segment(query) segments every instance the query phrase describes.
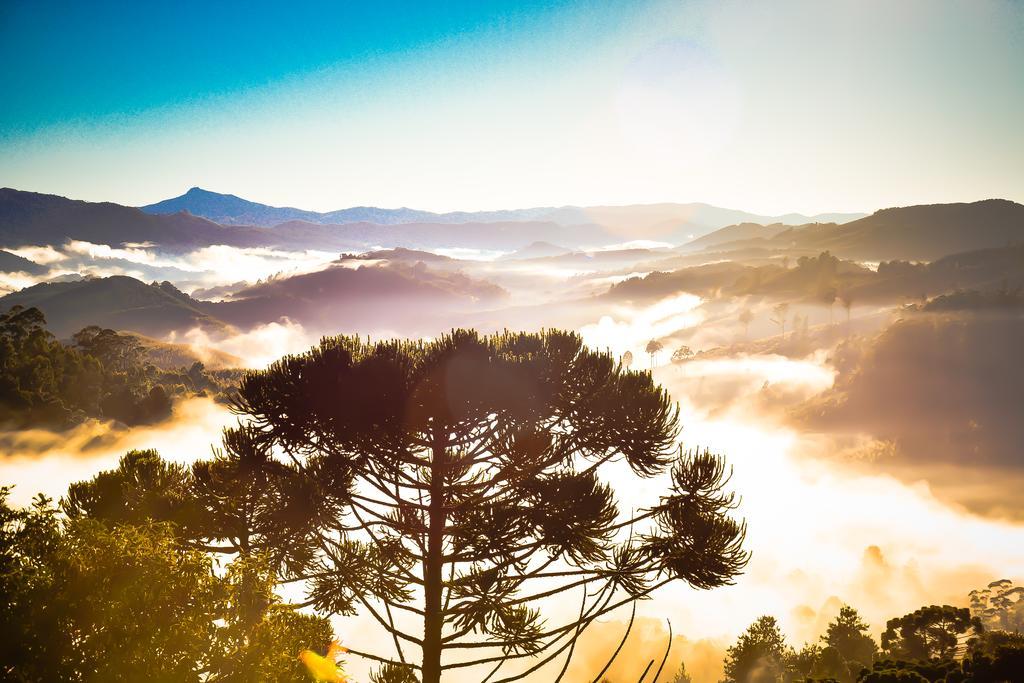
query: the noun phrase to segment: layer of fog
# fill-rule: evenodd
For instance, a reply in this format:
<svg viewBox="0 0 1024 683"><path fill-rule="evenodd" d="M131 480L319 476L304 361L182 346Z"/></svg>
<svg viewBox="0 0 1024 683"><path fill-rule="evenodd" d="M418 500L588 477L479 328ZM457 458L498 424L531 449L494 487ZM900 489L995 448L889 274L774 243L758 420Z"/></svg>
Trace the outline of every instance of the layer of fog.
<svg viewBox="0 0 1024 683"><path fill-rule="evenodd" d="M311 250L291 251L259 247L240 248L223 245L214 245L179 254L164 253L150 245L129 245L119 248L77 240L70 240L61 246L26 247L6 250L47 268L43 273L0 273L0 294L54 279L82 277L103 277L123 275L146 281L171 281L184 291L191 292L204 288L243 282L251 283L271 277L310 272L323 267L338 257L337 253Z"/></svg>
<svg viewBox="0 0 1024 683"><path fill-rule="evenodd" d="M654 375L681 404L684 444L725 453L734 469L732 484L743 498L740 510L749 523L747 546L754 554L746 573L731 587L704 593L673 586L659 594L656 604L642 603L640 613L654 619L671 619L688 660L695 681L716 681L721 672L699 652L717 648L718 655L743 627L762 614L775 614L794 645L815 640L844 602L858 607L878 636L886 620L930 603L966 605L967 592L1001 576L1024 576L1024 525L980 516L936 494L926 477L934 473L926 462L916 461L920 475L870 466L864 456L888 447L864 432L836 434L800 431L788 417L789 410L830 389L837 374L830 357L834 347L820 347L800 358L728 350L679 364L666 362L674 346L666 342L664 351L654 356ZM658 322L677 314L684 326L672 334L693 344L716 318L735 320L736 302L719 316L676 296L644 310L606 319L581 331L592 345L633 351L663 334ZM630 658L634 671L641 671L650 658L658 659L668 634L655 628L642 655ZM1000 483L991 474L987 481L974 480L979 496L991 496ZM869 310L864 327L872 330L888 322L888 314ZM842 341L842 327L836 325L818 338ZM971 460L949 472L970 472ZM722 340L720 328L703 334ZM618 487L625 505L631 493ZM598 659L608 645L594 647ZM735 322L725 336L736 338Z"/></svg>
<svg viewBox="0 0 1024 683"><path fill-rule="evenodd" d="M861 459L866 466L891 472L906 480L925 477L942 496L988 516L1024 519L1019 493L1024 477L1020 449L1024 434L1021 419L1021 388L1024 373L1018 357L1024 341L1024 318L1017 309L1011 307L938 312L907 310L877 335L851 338L836 348L834 364L839 370L835 386L794 411L794 423L803 431L819 431L831 435L872 434L881 442Z"/></svg>
<svg viewBox="0 0 1024 683"><path fill-rule="evenodd" d="M69 484L90 478L100 471L114 467L125 452L135 449L156 449L166 459L181 463L189 463L210 456L212 447L219 445L220 434L224 427L234 424L236 420L227 407L208 398L196 397L176 403L170 420L155 425L131 428L108 421L90 420L65 432L56 432L40 429L0 432L0 483L16 485L11 497L14 503L27 504L37 492L58 500L66 491Z"/></svg>
<svg viewBox="0 0 1024 683"><path fill-rule="evenodd" d="M388 261L366 258L346 259L334 252L307 250L292 251L259 247L249 248L215 245L180 253L165 252L149 244L128 244L118 248L73 239L59 246L33 246L7 250L38 265L39 272L0 272L0 295L44 282L121 275L147 282L168 281L195 298L210 301L230 300L234 294L259 283L313 273L332 266L365 267L386 266ZM495 312L495 321L504 317L499 310L506 308L572 304L604 293L611 284L647 272L634 270L635 261L650 260L652 254L669 246L665 242L635 241L567 253L564 260L548 258L516 259L508 252L465 248L437 248L431 252L452 260L427 259L429 269L460 274L504 288L508 293L507 302ZM313 338L338 331L337 327L348 323L360 329L345 329L352 333L367 333L366 322L357 316L333 316L306 336ZM465 318L446 313L437 330L458 325L478 325L479 307L467 307ZM423 324L409 325L403 316L389 324L373 321L373 328L388 328L403 335L428 333ZM561 317L538 321L536 311L527 319L540 325L562 324L572 326L574 320L564 324ZM270 315L256 322L258 326L295 324ZM589 257L626 250L621 258ZM269 352L258 354L258 363L269 356ZM226 347L237 346L239 342L223 342ZM633 261L628 250L638 250ZM188 331L178 330L178 338ZM262 329L257 336L268 333Z"/></svg>
<svg viewBox="0 0 1024 683"><path fill-rule="evenodd" d="M787 427L784 410L830 387L835 374L821 351L799 361L781 356L748 356L657 366L653 374L680 403L684 447L707 447L726 455L734 471L731 485L743 498L738 512L748 521L747 547L753 554L749 567L733 586L702 592L678 585L662 589L655 600L639 603L640 622L621 661L609 672L620 679L637 678L650 659L660 660L668 637L664 619L671 619L676 636L670 663L675 667L682 658L697 683L712 683L720 678L723 651L747 625L763 614L775 614L794 647L816 640L844 602L858 607L878 637L886 620L931 603L965 605L969 591L1002 576L1024 577L1024 526L976 516L936 498L924 480L908 484L891 475L848 468L830 457L838 449L849 449L851 445ZM628 612L599 625L585 637L566 680L586 682L603 663L623 633ZM621 507L633 507L667 485L662 477L631 487L628 472L605 474L615 483ZM374 631L365 618L337 620L339 633L354 639ZM574 599L563 598L545 608L552 614L570 614ZM662 313L637 316L639 338ZM632 342L611 325L612 336L603 347ZM678 302L663 302L660 311L678 311ZM535 680L549 680L553 674L546 668ZM871 440L865 436L857 446L871 448Z"/></svg>

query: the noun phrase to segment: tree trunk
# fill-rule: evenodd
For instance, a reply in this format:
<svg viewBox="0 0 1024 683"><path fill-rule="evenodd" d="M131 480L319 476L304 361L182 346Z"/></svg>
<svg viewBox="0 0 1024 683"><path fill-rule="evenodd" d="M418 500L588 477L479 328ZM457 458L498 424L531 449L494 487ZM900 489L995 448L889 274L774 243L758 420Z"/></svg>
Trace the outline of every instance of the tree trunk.
<svg viewBox="0 0 1024 683"><path fill-rule="evenodd" d="M441 676L442 629L443 625L442 612L443 568L442 561L445 520L444 501L444 468L445 446L437 442L433 448L431 464L430 498L428 514L428 533L427 554L424 570L424 631L422 653L422 683L439 683Z"/></svg>

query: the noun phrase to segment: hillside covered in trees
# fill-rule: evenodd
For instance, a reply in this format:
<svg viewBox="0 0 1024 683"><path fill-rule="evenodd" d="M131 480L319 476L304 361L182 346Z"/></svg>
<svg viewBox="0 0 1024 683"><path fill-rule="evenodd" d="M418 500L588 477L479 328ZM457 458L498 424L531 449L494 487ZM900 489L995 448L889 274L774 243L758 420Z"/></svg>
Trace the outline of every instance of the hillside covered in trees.
<svg viewBox="0 0 1024 683"><path fill-rule="evenodd" d="M241 374L228 370L208 371L200 361L193 361L188 367L162 368L147 359L148 351L139 337L94 326L85 327L74 334L68 343L60 342L46 327L45 319L40 309L15 306L0 315L0 423L9 428L40 426L63 428L90 418L114 420L130 425L155 422L170 416L174 397L188 395L227 396ZM161 356L167 356L168 348L154 347Z"/></svg>

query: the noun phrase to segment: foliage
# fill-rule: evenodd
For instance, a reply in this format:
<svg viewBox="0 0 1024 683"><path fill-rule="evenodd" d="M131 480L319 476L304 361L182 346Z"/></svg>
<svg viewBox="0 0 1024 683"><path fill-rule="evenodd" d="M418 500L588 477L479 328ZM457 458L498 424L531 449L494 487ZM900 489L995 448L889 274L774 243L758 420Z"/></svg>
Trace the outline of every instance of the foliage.
<svg viewBox="0 0 1024 683"><path fill-rule="evenodd" d="M201 522L193 528L192 540L220 543L218 551L245 555L255 552L261 553L276 567L283 568L286 575L295 575L309 567L315 538L312 532L317 519L336 516L337 510L318 494L318 486L332 483L326 479L315 481L302 477L295 466L274 458L266 445L251 428L241 426L224 430L223 438L224 449L215 451L213 459L195 463L191 469L190 488Z"/></svg>
<svg viewBox="0 0 1024 683"><path fill-rule="evenodd" d="M992 656L1001 648L1011 648L1024 649L1024 633L994 630L985 632L974 638L969 642L967 656L981 655Z"/></svg>
<svg viewBox="0 0 1024 683"><path fill-rule="evenodd" d="M694 355L694 353L690 347L684 345L679 347L672 352L671 359L671 363L683 363Z"/></svg>
<svg viewBox="0 0 1024 683"><path fill-rule="evenodd" d="M984 589L972 591L969 596L971 615L981 620L986 629L992 629L1015 632L1024 631L1024 586L1016 586L1009 578L992 582Z"/></svg>
<svg viewBox="0 0 1024 683"><path fill-rule="evenodd" d="M77 517L63 519L49 501L39 497L30 509L14 509L5 502L10 489L0 490L0 626L5 637L0 644L0 677L4 680L203 681L306 680L295 655L300 646L323 645L331 638L327 620L295 611L274 596L275 575L264 558L254 555L235 560L223 574L216 573L211 555L183 544L173 524L127 514L118 522L88 517L89 506L82 506ZM164 478L156 487L168 484Z"/></svg>
<svg viewBox="0 0 1024 683"><path fill-rule="evenodd" d="M993 291L971 289L967 290L958 289L952 292L934 297L920 306L921 310L933 312L938 311L951 311L1018 310L1024 307L1024 293L1020 287L1009 289L1005 286Z"/></svg>
<svg viewBox="0 0 1024 683"><path fill-rule="evenodd" d="M935 635L935 629L955 631L966 623L967 630L957 632L961 640L968 631L974 636L967 642L965 650L945 648L941 656L911 658L904 653L877 659L878 651L868 633L868 626L853 607L844 606L821 637L822 645L808 644L797 652L788 647L773 617L760 617L727 652L723 683L1009 683L1024 680L1024 634L1003 631L977 631L977 624L957 608L930 606L889 622L890 627L901 628L906 626L917 635L907 636L929 643L943 642L947 637ZM1006 588L1005 582L994 582L991 587Z"/></svg>
<svg viewBox="0 0 1024 683"><path fill-rule="evenodd" d="M370 683L418 683L418 680L412 667L399 664L390 663L384 665L371 675Z"/></svg>
<svg viewBox="0 0 1024 683"><path fill-rule="evenodd" d="M854 660L849 660L843 656L838 648L828 645L823 647L815 644L809 644L788 659L787 680L844 683L854 683L866 665Z"/></svg>
<svg viewBox="0 0 1024 683"><path fill-rule="evenodd" d="M788 646L775 618L771 616L762 616L753 623L726 652L723 683L765 683L779 681L785 674L788 662L794 655L792 649Z"/></svg>
<svg viewBox="0 0 1024 683"><path fill-rule="evenodd" d="M297 477L294 468L271 457L266 450L254 444L249 429L240 427L224 431L224 450L215 450L213 458L195 463L189 468L162 460L156 451L131 451L122 457L116 469L98 473L92 480L72 484L60 505L69 518L92 518L111 524L153 521L173 523L175 533L182 544L220 554L244 557L259 555L281 576L292 575L305 569L310 558L311 501L316 498Z"/></svg>
<svg viewBox="0 0 1024 683"><path fill-rule="evenodd" d="M110 329L104 329L97 326L88 326L71 336L75 346L82 352L95 358L108 370L128 376L142 372L142 362L144 351L137 337L129 335L122 335Z"/></svg>
<svg viewBox="0 0 1024 683"><path fill-rule="evenodd" d="M323 647L332 639L332 631L326 619L296 611L293 607L282 604L273 591L276 581L271 561L261 555L243 555L230 564L223 582L226 589L226 606L223 624L218 633L216 653L211 659L209 680L230 682L265 681L306 681L307 677L304 667L295 655L302 649L309 647Z"/></svg>
<svg viewBox="0 0 1024 683"><path fill-rule="evenodd" d="M931 605L904 616L889 620L881 638L882 648L889 656L909 660L950 659L956 652L961 638L970 631L979 632L983 629L979 619L973 618L967 608L958 608L947 605L941 606Z"/></svg>
<svg viewBox="0 0 1024 683"><path fill-rule="evenodd" d="M929 683L929 680L920 674L914 671L900 668L902 669L889 669L870 672L860 679L860 683Z"/></svg>
<svg viewBox="0 0 1024 683"><path fill-rule="evenodd" d="M195 513L191 508L187 469L183 466L163 461L155 450L133 451L122 457L117 469L98 473L91 481L72 483L61 503L62 510L72 519L93 519L107 522L140 524L150 521L173 522L180 527L188 525Z"/></svg>
<svg viewBox="0 0 1024 683"><path fill-rule="evenodd" d="M816 644L806 644L798 651L790 650L786 659L786 665L783 670L788 674L787 679L801 680L821 675L821 665L823 648Z"/></svg>
<svg viewBox="0 0 1024 683"><path fill-rule="evenodd" d="M841 681L853 681L858 670L870 666L877 657L877 645L868 633L869 626L861 618L857 610L848 605L843 605L837 617L828 626L826 632L821 638L827 649L835 650L835 658L840 664L827 667L830 675Z"/></svg>
<svg viewBox="0 0 1024 683"><path fill-rule="evenodd" d="M962 664L963 678L963 683L1005 683L1024 679L1024 644L1018 639L1017 643L1012 645L998 645L991 653L977 652L965 658Z"/></svg>
<svg viewBox="0 0 1024 683"><path fill-rule="evenodd" d="M952 253L927 263L912 263L904 261L882 261L874 271L856 261L838 260L828 252L799 258L796 268L782 267L778 262L757 266L734 261L683 267L669 272L657 271L641 277L631 277L611 287L610 296L634 301L652 300L684 290L702 296L762 297L770 301L782 300L831 306L830 290L834 290L836 299L849 313L855 302L894 302L920 299L925 308L945 310L982 309L1018 310L1024 302L1019 288L1024 280L1024 245L1012 244L968 252ZM940 297L934 306L925 303L930 295L955 293L948 297Z"/></svg>
<svg viewBox="0 0 1024 683"><path fill-rule="evenodd" d="M841 287L860 282L874 274L852 263L842 261L826 250L817 256L799 256L795 269L781 268L775 265L755 267L746 272L726 289L739 295L765 295L793 297L819 303L830 308L836 301Z"/></svg>
<svg viewBox="0 0 1024 683"><path fill-rule="evenodd" d="M888 658L874 662L876 663L858 679L858 683L936 683L950 679L961 681L959 664L951 659L927 661L912 661Z"/></svg>
<svg viewBox="0 0 1024 683"><path fill-rule="evenodd" d="M215 639L215 621L223 598L207 555L178 547L168 526L157 524L107 526L86 518L61 525L50 502L40 498L30 510L13 510L4 503L5 565L14 565L17 571L4 573L6 610L13 622L4 624L4 646L12 649L2 658L14 680L196 681Z"/></svg>
<svg viewBox="0 0 1024 683"><path fill-rule="evenodd" d="M28 424L46 423L63 424L70 421L74 412L94 414L99 412L104 372L96 359L60 344L45 328L45 321L41 312L34 308L14 307L0 315L0 421Z"/></svg>
<svg viewBox="0 0 1024 683"><path fill-rule="evenodd" d="M237 374L228 371L207 373L201 363L176 370L160 370L145 360L145 350L137 337L94 326L87 327L75 334L70 345L63 344L46 330L44 316L38 309L15 306L0 315L0 421L20 427L36 426L65 427L89 417L112 419L132 425L154 422L170 416L173 395L229 392Z"/></svg>
<svg viewBox="0 0 1024 683"><path fill-rule="evenodd" d="M253 420L246 436L253 448L285 452L295 477L285 487L300 487L316 550L309 572L312 602L325 614L349 614L363 609L394 637L399 656L407 648L421 651L415 666L426 683L440 680L442 651L463 652L462 667L536 657L535 669L565 652L591 621L676 579L707 589L730 582L747 561L741 546L745 528L728 517L734 498L721 490L728 476L721 459L707 453L683 454L676 451L677 410L648 374L628 371L607 354L587 350L577 335L554 331L484 337L459 330L430 342L388 341L370 344L353 337L329 338L306 354L288 357L243 379L233 407ZM629 517L621 515L610 487L597 478L598 468L616 459L642 478L669 471L672 487L656 504ZM580 618L561 624L546 624L535 605L550 594L581 589ZM421 616L423 631L406 632L389 617L396 609ZM487 646L498 654L473 654Z"/></svg>
<svg viewBox="0 0 1024 683"><path fill-rule="evenodd" d="M692 678L686 670L685 664L680 664L680 668L670 680L669 683L692 683Z"/></svg>
<svg viewBox="0 0 1024 683"><path fill-rule="evenodd" d="M662 342L653 338L646 344L645 349L646 353L650 356L651 367L653 368L657 355L663 350L664 346Z"/></svg>
<svg viewBox="0 0 1024 683"><path fill-rule="evenodd" d="M58 627L59 613L42 607L49 603L56 568L51 561L56 554L60 539L56 516L48 500L39 496L28 509L13 508L5 504L12 487L0 487L0 631L4 636L0 641L0 680L42 680L41 675L46 669L32 667L35 672L28 668L32 662L49 662L50 639L59 636Z"/></svg>

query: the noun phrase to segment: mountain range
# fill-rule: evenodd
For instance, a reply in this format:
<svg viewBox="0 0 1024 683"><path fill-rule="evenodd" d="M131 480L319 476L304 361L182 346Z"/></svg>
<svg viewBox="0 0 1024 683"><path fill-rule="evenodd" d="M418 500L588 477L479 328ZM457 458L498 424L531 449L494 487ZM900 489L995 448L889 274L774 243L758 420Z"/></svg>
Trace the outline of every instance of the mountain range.
<svg viewBox="0 0 1024 683"><path fill-rule="evenodd" d="M322 224L295 219L269 228L260 226L223 224L186 212L167 214L150 214L139 209L106 202L97 203L73 200L58 196L1 188L0 193L0 249L28 246L62 245L70 239L117 247L127 244L144 244L175 253L212 245L243 247L268 247L290 250L358 251L384 247L430 248L462 248L511 251L537 240L554 237L567 243L599 246L620 240L594 224L565 226L548 221L473 223L413 223L382 225L371 223Z"/></svg>
<svg viewBox="0 0 1024 683"><path fill-rule="evenodd" d="M140 242L171 253L215 244L364 252L360 257L348 254L320 271L228 287L209 294L222 300L208 301L186 295L171 283L149 284L123 276L37 284L2 298L0 311L16 304L41 307L58 334L67 335L91 323L158 336L199 326L215 332L254 326L286 317L316 329L335 329L342 320L347 330L388 328L400 319L410 333L431 329L436 313L501 310L507 305L507 269L531 280L530 270L595 272L605 269L665 271L612 288L611 297L661 296L676 291L731 291L742 294L813 294L814 277L796 282L804 271L783 272L781 256L816 256L824 251L851 261L918 261L932 265L887 264L876 273L856 265L845 266L844 287L862 301L884 301L966 287L1024 284L1018 261L1024 241L1024 206L1005 200L890 208L844 224L818 223L799 225L740 223L724 226L676 250L619 247L587 251L579 244L623 244L610 222L575 225L546 221L388 224L354 223L329 225L295 220L274 226L223 225L191 213L153 214L116 204L75 201L56 196L0 189L0 247L64 245L71 239L115 246ZM482 268L428 251L461 248L510 251L509 257ZM0 269L45 275L46 268L19 256L0 251ZM681 259L709 265L677 270L669 264ZM757 252L752 258L729 255Z"/></svg>
<svg viewBox="0 0 1024 683"><path fill-rule="evenodd" d="M640 239L680 243L740 220L791 221L808 220L805 216L767 217L701 204L666 204L613 207L570 207L489 212L437 214L408 210L356 209L320 214L293 209L277 209L231 196L194 190L179 198L141 209L108 202L88 202L6 188L0 190L0 247L60 245L71 239L106 245L149 244L166 251L183 251L216 244L243 247L356 251L385 247L422 249L443 248L513 251L539 241L547 241L575 249L598 247ZM355 218L370 218L377 222L353 222Z"/></svg>
<svg viewBox="0 0 1024 683"><path fill-rule="evenodd" d="M171 214L186 212L226 225L246 225L271 227L292 221L326 224L371 223L381 225L420 223L444 224L451 223L479 223L545 221L567 226L595 224L608 228L615 232L626 228L635 240L648 233L668 235L687 231L702 234L711 229L739 222L776 223L795 225L816 222L842 223L864 216L856 213L832 213L809 216L793 213L780 216L766 216L699 203L667 203L619 206L564 207L543 207L490 211L437 213L407 208L388 209L361 206L326 212L317 212L289 207L276 207L244 199L232 194L224 194L193 187L183 195L141 207L143 211L152 214Z"/></svg>
<svg viewBox="0 0 1024 683"><path fill-rule="evenodd" d="M340 252L359 252L400 247L421 250L467 249L482 252L519 252L518 257L586 251L643 239L682 244L681 252L705 251L723 254L758 251L765 254L814 255L826 250L845 258L874 261L895 259L929 261L954 253L1024 242L1024 206L1001 198L975 202L889 208L843 223L820 221L791 226L774 217L763 217L764 223L748 220L757 216L704 205L671 204L550 209L528 209L521 212L434 214L430 218L447 222L325 224L296 219L273 226L224 224L187 212L157 214L108 202L94 203L6 188L0 190L0 249L28 246L61 246L72 239L116 247L127 244L146 245L165 252L183 252L212 245ZM0 268L30 271L31 263L4 256ZM475 217L475 222L457 222L454 216ZM253 204L233 197L238 209ZM507 220L511 215L534 216L528 220ZM226 197L200 191L198 197ZM506 220L486 222L500 213ZM584 215L593 222L576 223ZM691 230L704 231L693 240Z"/></svg>

